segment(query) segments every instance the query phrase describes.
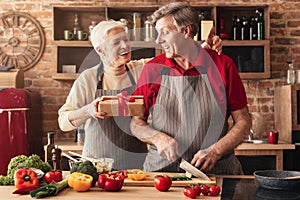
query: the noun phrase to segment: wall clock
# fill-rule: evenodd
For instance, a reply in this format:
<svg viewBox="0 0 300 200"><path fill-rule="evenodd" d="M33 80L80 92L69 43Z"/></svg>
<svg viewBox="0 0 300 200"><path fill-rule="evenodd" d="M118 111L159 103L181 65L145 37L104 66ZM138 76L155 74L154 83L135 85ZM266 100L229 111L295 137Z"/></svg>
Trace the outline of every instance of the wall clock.
<svg viewBox="0 0 300 200"><path fill-rule="evenodd" d="M42 55L45 47L45 38L43 30L41 26L35 18L28 14L23 12L12 11L8 11L0 14L0 66L14 66L19 69L26 70L34 66L38 62Z"/></svg>

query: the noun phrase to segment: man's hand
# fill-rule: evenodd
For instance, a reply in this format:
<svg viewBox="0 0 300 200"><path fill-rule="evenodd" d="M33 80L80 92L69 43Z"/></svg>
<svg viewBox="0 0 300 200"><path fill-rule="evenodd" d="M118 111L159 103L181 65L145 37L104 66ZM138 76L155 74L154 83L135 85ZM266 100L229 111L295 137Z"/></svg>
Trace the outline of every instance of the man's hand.
<svg viewBox="0 0 300 200"><path fill-rule="evenodd" d="M152 142L153 140L153 143L156 147L158 151L159 155L165 158L169 161L173 162L177 160L178 150L178 145L175 139L165 134L165 133L160 132L154 136Z"/></svg>
<svg viewBox="0 0 300 200"><path fill-rule="evenodd" d="M199 150L194 156L194 157L191 162L191 164L198 168L205 173L211 171L217 162L221 157L222 156L218 155L214 145L204 150Z"/></svg>
<svg viewBox="0 0 300 200"><path fill-rule="evenodd" d="M215 27L211 27L213 28L211 29L209 34L206 40L202 45L203 48L211 49L215 51L220 55L222 52L222 40L219 36L215 35Z"/></svg>

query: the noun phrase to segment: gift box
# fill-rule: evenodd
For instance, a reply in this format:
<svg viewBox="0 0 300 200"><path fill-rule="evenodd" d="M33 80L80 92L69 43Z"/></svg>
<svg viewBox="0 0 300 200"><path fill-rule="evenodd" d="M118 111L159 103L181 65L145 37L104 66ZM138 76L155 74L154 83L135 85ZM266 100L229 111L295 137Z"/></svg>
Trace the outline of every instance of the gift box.
<svg viewBox="0 0 300 200"><path fill-rule="evenodd" d="M109 116L143 116L145 108L144 107L144 100L143 96L133 96L121 95L119 96L103 96L101 97L101 101L99 103L99 108L98 106L99 111L103 111L104 112Z"/></svg>

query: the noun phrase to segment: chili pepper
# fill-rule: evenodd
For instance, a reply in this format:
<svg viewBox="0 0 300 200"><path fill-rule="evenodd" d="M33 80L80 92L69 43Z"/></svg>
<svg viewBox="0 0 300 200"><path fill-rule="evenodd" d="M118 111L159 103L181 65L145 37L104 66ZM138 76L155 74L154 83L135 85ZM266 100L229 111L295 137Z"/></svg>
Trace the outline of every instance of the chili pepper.
<svg viewBox="0 0 300 200"><path fill-rule="evenodd" d="M79 172L75 172L71 174L70 175L68 179L68 185L76 191L81 192L82 192L86 191L90 189L92 185L93 177L87 174L84 174Z"/></svg>
<svg viewBox="0 0 300 200"><path fill-rule="evenodd" d="M38 186L34 186L26 188L17 189L12 192L12 194L19 194L23 195L24 194L28 194L32 191L38 188Z"/></svg>
<svg viewBox="0 0 300 200"><path fill-rule="evenodd" d="M32 190L38 188L38 181L37 174L33 171L34 170L21 168L16 171L14 179L15 179L15 185L17 189L17 191L15 192L24 193L28 192L27 194Z"/></svg>
<svg viewBox="0 0 300 200"><path fill-rule="evenodd" d="M112 192L120 191L123 185L123 184L125 177L123 175L109 174L100 174L98 178L98 185L101 189L102 188L107 191L114 191Z"/></svg>

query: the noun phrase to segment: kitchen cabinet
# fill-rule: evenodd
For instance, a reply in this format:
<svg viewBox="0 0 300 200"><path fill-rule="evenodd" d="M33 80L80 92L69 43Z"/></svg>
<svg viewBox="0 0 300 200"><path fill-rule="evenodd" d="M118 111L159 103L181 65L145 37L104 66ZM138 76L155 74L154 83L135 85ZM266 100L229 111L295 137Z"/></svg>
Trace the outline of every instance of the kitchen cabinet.
<svg viewBox="0 0 300 200"><path fill-rule="evenodd" d="M55 55L56 73L51 77L60 80L74 80L77 76L81 69L93 66L98 63L98 56L94 53L92 53L93 49L89 40L80 41L76 40L64 40L64 30L68 30L73 31L76 21L81 30L89 34L89 27L93 21L97 23L103 20L112 19L116 20L127 19L129 31L133 29L133 13L141 13L141 28L143 28L146 20L155 10L161 6L159 3L154 5L137 5L132 7L120 6L53 6L53 43L55 47ZM269 51L270 47L269 36L269 15L268 6L264 5L258 6L246 6L248 5L238 6L201 5L190 3L205 20L213 20L215 24L217 34L220 34L220 27L219 22L221 16L224 20L224 26L226 31L231 35L232 19L235 16L256 16L255 11L258 9L263 11L264 21L264 40L223 40L223 52L233 58L236 63L242 79L265 78L270 78L270 68ZM144 41L144 32L142 29L141 34L140 41L132 41L131 44L133 51L133 59L152 57L162 53L160 46L151 41ZM72 74L63 73L63 65L73 65L76 69L76 73ZM131 41L133 39L131 34Z"/></svg>
<svg viewBox="0 0 300 200"><path fill-rule="evenodd" d="M293 85L287 85L279 86L275 88L274 101L275 126L276 129L279 133L279 139L291 143L300 142L300 132L300 84L295 84Z"/></svg>

